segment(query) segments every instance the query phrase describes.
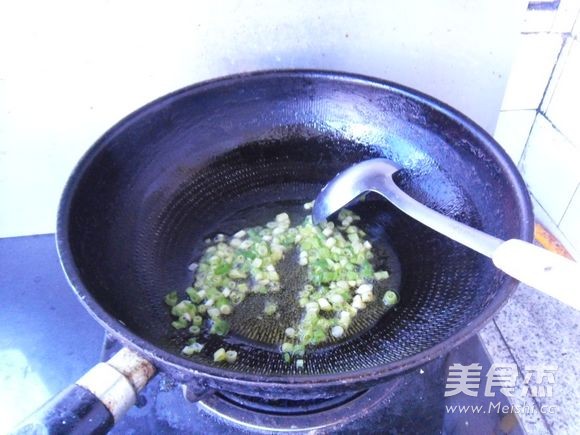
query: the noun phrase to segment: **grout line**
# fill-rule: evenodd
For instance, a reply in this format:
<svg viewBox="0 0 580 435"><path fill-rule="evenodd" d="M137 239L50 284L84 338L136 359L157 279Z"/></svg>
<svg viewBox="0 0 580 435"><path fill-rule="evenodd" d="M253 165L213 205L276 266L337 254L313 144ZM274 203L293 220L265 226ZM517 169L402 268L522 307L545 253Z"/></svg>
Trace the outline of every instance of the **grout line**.
<svg viewBox="0 0 580 435"><path fill-rule="evenodd" d="M561 45L556 58L548 80L538 106L536 110L540 112L549 89L551 83L554 78L554 74L556 69L564 50L569 35L562 33L562 40ZM553 85L557 87L557 82ZM547 102L547 106L549 107L549 102ZM548 107L546 107L546 112L547 110Z"/></svg>
<svg viewBox="0 0 580 435"><path fill-rule="evenodd" d="M562 222L574 198L580 187L580 183L578 183L574 191L570 197L570 199L562 215L557 224L558 228Z"/></svg>
<svg viewBox="0 0 580 435"><path fill-rule="evenodd" d="M554 77L554 73L561 57L567 42L570 31L565 33L553 33L561 35L562 39L561 45L555 60L543 93L537 108L533 109L524 109L527 110L535 110L536 114L532 123L529 130L524 147L520 156L517 163L517 167L520 168L520 166L523 162L526 153L533 128L538 118L538 114L541 114L546 119L548 119L541 110L542 106L550 85ZM521 34L539 34L543 33L548 34L552 32L521 32ZM549 121L554 127L556 127Z"/></svg>
<svg viewBox="0 0 580 435"><path fill-rule="evenodd" d="M539 201L530 191L530 196L532 196L534 200L538 207L540 207L545 216L549 218L555 226L557 226L555 222L552 218L551 216L545 209Z"/></svg>
<svg viewBox="0 0 580 435"><path fill-rule="evenodd" d="M574 36L571 31L561 32L563 31L542 30L540 31L524 31L520 32L520 35L555 35L570 36Z"/></svg>
<svg viewBox="0 0 580 435"><path fill-rule="evenodd" d="M523 112L536 112L537 110L538 109L530 108L517 108L515 109L500 109L500 113Z"/></svg>
<svg viewBox="0 0 580 435"><path fill-rule="evenodd" d="M575 35L572 32L575 28L577 23L579 22L580 16L580 10L578 10L577 14L571 27L571 35L574 39L577 39Z"/></svg>
<svg viewBox="0 0 580 435"><path fill-rule="evenodd" d="M489 330L482 334L483 330L487 329L487 326L480 331L479 336L485 352L492 363L504 363L516 365L516 376L517 374L516 386L523 385L524 377L518 366L517 362L506 341L494 317L493 318L488 322ZM549 433L549 426L542 419L537 416L539 409L538 405L528 396L513 395L511 396L506 396L507 401L513 406L530 406L534 412L516 415L517 420L524 434L528 434L530 429L533 434L539 433L544 434ZM488 339L491 342L498 342L496 347L491 343L487 343ZM527 416L533 415L532 422ZM542 431L538 431L541 426ZM490 348L487 344L491 344Z"/></svg>
<svg viewBox="0 0 580 435"><path fill-rule="evenodd" d="M522 170L520 166L523 164L524 159L525 155L527 152L528 146L534 126L535 125L539 115L540 115L537 109L536 108L534 118L529 129L522 152L516 164L517 168L521 171Z"/></svg>
<svg viewBox="0 0 580 435"><path fill-rule="evenodd" d="M540 208L540 216L534 212L535 221L540 223L547 228L566 249L574 259L580 259L580 253L577 248L560 229L556 223L532 192L528 191L532 200L533 208Z"/></svg>
<svg viewBox="0 0 580 435"><path fill-rule="evenodd" d="M539 113L550 125L557 133L561 135L568 144L574 148L578 147L577 146L577 145L570 140L567 135L562 132L556 125L548 116L547 114L540 111Z"/></svg>
<svg viewBox="0 0 580 435"><path fill-rule="evenodd" d="M517 359L516 359L503 334L497 323L495 318L493 318L492 321L494 324L498 332L503 343L504 343L507 350L510 355L510 356L518 368L518 371L522 377L523 379L523 372L520 368Z"/></svg>
<svg viewBox="0 0 580 435"><path fill-rule="evenodd" d="M501 330L494 317L492 320L498 332L501 339L504 343L507 350L510 356L516 365L521 378L525 379L523 371L520 367L519 363L507 342L504 335ZM540 416L543 423L544 423L545 428L550 432L548 433L553 434L552 428L546 418L542 412L539 412ZM541 405L538 402L536 397L532 396L531 399L535 405L537 409L541 409Z"/></svg>

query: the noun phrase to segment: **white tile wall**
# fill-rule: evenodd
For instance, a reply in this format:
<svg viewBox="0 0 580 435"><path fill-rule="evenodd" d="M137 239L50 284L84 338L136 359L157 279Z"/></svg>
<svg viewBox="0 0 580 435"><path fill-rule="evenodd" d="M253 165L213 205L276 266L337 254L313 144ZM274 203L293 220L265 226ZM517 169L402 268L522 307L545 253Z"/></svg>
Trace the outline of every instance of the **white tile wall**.
<svg viewBox="0 0 580 435"><path fill-rule="evenodd" d="M576 190L576 191L568 207L560 224L560 229L571 243L580 250L580 188ZM580 257L576 259L580 262Z"/></svg>
<svg viewBox="0 0 580 435"><path fill-rule="evenodd" d="M151 99L183 86L222 75L267 68L318 68L350 71L394 80L436 96L461 110L491 132L494 128L517 38L518 25L525 8L525 1L487 0L483 2L457 0L388 2L343 0L272 2L261 0L206 2L177 1L164 3L129 0L121 2L79 2L71 0L36 0L5 2L0 1L0 237L53 232L60 191L75 161L94 140L117 120Z"/></svg>
<svg viewBox="0 0 580 435"><path fill-rule="evenodd" d="M523 32L544 32L563 33L571 31L576 19L577 14L580 9L580 0L561 0L557 10L548 10L544 9L538 10L527 10L524 17L521 30Z"/></svg>
<svg viewBox="0 0 580 435"><path fill-rule="evenodd" d="M580 75L580 0L561 0L557 10L527 10L522 24L521 49L511 74L502 109L530 109L538 112L527 142L520 137L528 121L524 110L501 112L495 136L513 159L521 155L519 167L533 197L537 200L536 211L541 211L541 221L551 229L571 251L580 251L580 140ZM522 155L521 150L523 141L525 145ZM559 44L560 49L554 48Z"/></svg>
<svg viewBox="0 0 580 435"><path fill-rule="evenodd" d="M552 28L553 24L555 20L557 11L555 10L527 10L525 14L521 29L521 32L525 33L532 32L549 32Z"/></svg>
<svg viewBox="0 0 580 435"><path fill-rule="evenodd" d="M576 18L575 24L572 30L572 35L577 37L580 36L580 11Z"/></svg>
<svg viewBox="0 0 580 435"><path fill-rule="evenodd" d="M510 75L502 105L502 110L538 109L547 85L563 41L562 35L556 34L543 33L541 34L520 34L520 42Z"/></svg>
<svg viewBox="0 0 580 435"><path fill-rule="evenodd" d="M514 111L501 111L498 120L494 134L494 137L498 142L506 151L516 165L519 162L532 127L537 112L534 110L516 110Z"/></svg>
<svg viewBox="0 0 580 435"><path fill-rule="evenodd" d="M546 113L547 109L557 87L557 84L561 75L563 74L573 41L573 39L564 35L564 42L551 76L539 109L542 113Z"/></svg>
<svg viewBox="0 0 580 435"><path fill-rule="evenodd" d="M570 38L570 49L567 51L566 56L562 56L558 62L562 64L560 77L554 77L554 85L553 92L545 110L546 115L571 142L580 146L580 113L578 109L580 105L580 41Z"/></svg>
<svg viewBox="0 0 580 435"><path fill-rule="evenodd" d="M520 167L531 191L541 205L541 209L547 213L557 228L556 233L571 252L580 252L580 157L580 113L578 109L580 101L580 42L578 38L580 31L580 0L562 0L556 14L551 13L537 14L535 20L528 20L528 26L534 24L544 31L548 26L553 35L559 32L565 41L554 69L539 111L544 115L539 115L533 129Z"/></svg>
<svg viewBox="0 0 580 435"><path fill-rule="evenodd" d="M580 149L572 144L559 132L553 126L543 115L538 115L535 122L523 156L520 165L523 176L530 190L555 223L559 223L568 207L572 196L580 183Z"/></svg>
<svg viewBox="0 0 580 435"><path fill-rule="evenodd" d="M563 33L571 31L576 21L578 14L580 10L580 0L561 0L551 29L552 32L558 32Z"/></svg>

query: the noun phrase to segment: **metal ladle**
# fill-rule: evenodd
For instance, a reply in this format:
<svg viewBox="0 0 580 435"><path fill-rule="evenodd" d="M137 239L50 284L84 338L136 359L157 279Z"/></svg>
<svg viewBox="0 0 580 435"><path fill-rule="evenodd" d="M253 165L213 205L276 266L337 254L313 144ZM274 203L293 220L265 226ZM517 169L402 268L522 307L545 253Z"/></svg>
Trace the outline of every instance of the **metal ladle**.
<svg viewBox="0 0 580 435"><path fill-rule="evenodd" d="M393 175L401 169L390 160L383 158L375 158L356 164L340 173L325 186L315 200L312 216L315 223L320 223L364 193L373 192L380 194L403 212L425 225L455 241L491 258L497 268L520 281L546 293L575 308L580 311L580 266L575 262L519 239L502 240L450 218L426 206L412 198L400 189L393 180Z"/></svg>

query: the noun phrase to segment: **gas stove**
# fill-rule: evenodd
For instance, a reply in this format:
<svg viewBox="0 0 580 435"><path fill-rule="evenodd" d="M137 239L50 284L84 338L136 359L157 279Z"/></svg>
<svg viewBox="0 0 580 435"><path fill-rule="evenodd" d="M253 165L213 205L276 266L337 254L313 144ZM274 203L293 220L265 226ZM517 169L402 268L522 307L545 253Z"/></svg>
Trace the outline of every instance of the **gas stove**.
<svg viewBox="0 0 580 435"><path fill-rule="evenodd" d="M268 432L305 432L316 431L338 433L349 433L370 428L396 429L404 433L419 433L424 427L442 427L442 407L442 403L436 399L443 394L442 376L437 375L443 368L443 358L427 365L419 377L415 374L399 377L388 383L361 392L347 393L330 398L313 400L267 400L260 397L216 391L204 396L198 401L191 403L184 397L183 390L164 374L157 376L140 397L137 407L129 412L125 419L116 426L112 433L126 433L132 430L166 433L202 432L209 433ZM120 346L106 337L104 347L104 360L113 354ZM415 394L400 395L404 391L414 391Z"/></svg>
<svg viewBox="0 0 580 435"><path fill-rule="evenodd" d="M448 354L381 385L356 393L348 393L327 399L311 400L266 400L260 397L223 392L213 392L192 403L186 399L182 388L166 375L160 374L151 382L139 397L137 404L113 430L113 434L145 433L181 434L186 433L224 434L245 433L330 433L334 434L369 433L417 434L428 433L454 434L471 433L477 428L477 433L503 433L518 434L523 433L515 421L507 430L502 429L511 414L496 413L479 415L471 413L461 414L447 412L448 407L456 405L484 405L484 409L488 409L489 398L457 397L444 398L448 366L457 363L466 365L475 361L481 364L485 372L491 363L478 337L474 336ZM102 360L107 359L121 347L112 339L106 336L103 346ZM497 397L493 403L500 402L502 407L508 404L506 399Z"/></svg>
<svg viewBox="0 0 580 435"><path fill-rule="evenodd" d="M266 400L260 397L215 391L194 402L186 400L182 387L160 372L139 395L136 406L112 430L113 434L139 433L172 434L194 433L219 434L264 432L367 433L442 433L446 434L479 433L523 433L512 414L494 413L450 412L448 407L458 405L482 405L488 410L490 401L508 406L508 400L500 394L493 398L459 395L444 397L448 367L455 363L467 365L477 361L485 373L492 363L478 337L474 336L451 352L384 384L362 391L319 400ZM3 272L0 276L0 295L6 308L0 311L0 347L3 353L4 368L0 368L0 399L5 405L0 420L12 425L77 378L100 359L105 360L121 346L105 334L99 325L86 313L69 288L59 263L52 235L0 240L0 254ZM9 427L0 427L0 433Z"/></svg>

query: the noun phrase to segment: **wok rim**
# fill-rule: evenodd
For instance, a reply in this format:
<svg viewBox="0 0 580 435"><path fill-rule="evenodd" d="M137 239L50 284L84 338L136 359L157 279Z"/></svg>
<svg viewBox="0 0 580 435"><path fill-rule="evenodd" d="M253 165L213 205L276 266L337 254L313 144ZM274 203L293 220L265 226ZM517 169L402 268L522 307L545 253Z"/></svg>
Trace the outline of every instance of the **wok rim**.
<svg viewBox="0 0 580 435"><path fill-rule="evenodd" d="M286 390L309 390L377 383L421 365L445 354L468 339L484 326L507 301L519 283L509 276L498 289L498 294L488 306L466 326L440 343L405 359L374 367L360 369L356 371L314 375L263 375L204 365L164 350L136 334L104 310L83 283L72 253L68 231L71 204L83 175L97 155L107 147L108 139L134 119L140 117L166 103L185 94L204 92L213 88L260 78L264 79L289 76L299 78L334 80L378 88L406 96L417 102L424 104L442 113L451 120L461 125L481 143L498 165L514 190L521 216L519 239L532 242L534 220L531 201L523 180L511 158L492 137L470 118L440 100L409 87L393 82L364 75L337 71L310 69L274 69L225 76L189 85L153 100L123 118L106 131L87 151L76 165L67 182L60 201L57 218L56 243L60 261L68 282L84 307L106 331L124 344L151 360L157 368L166 371L171 369L221 385L235 385L239 387L267 387Z"/></svg>

